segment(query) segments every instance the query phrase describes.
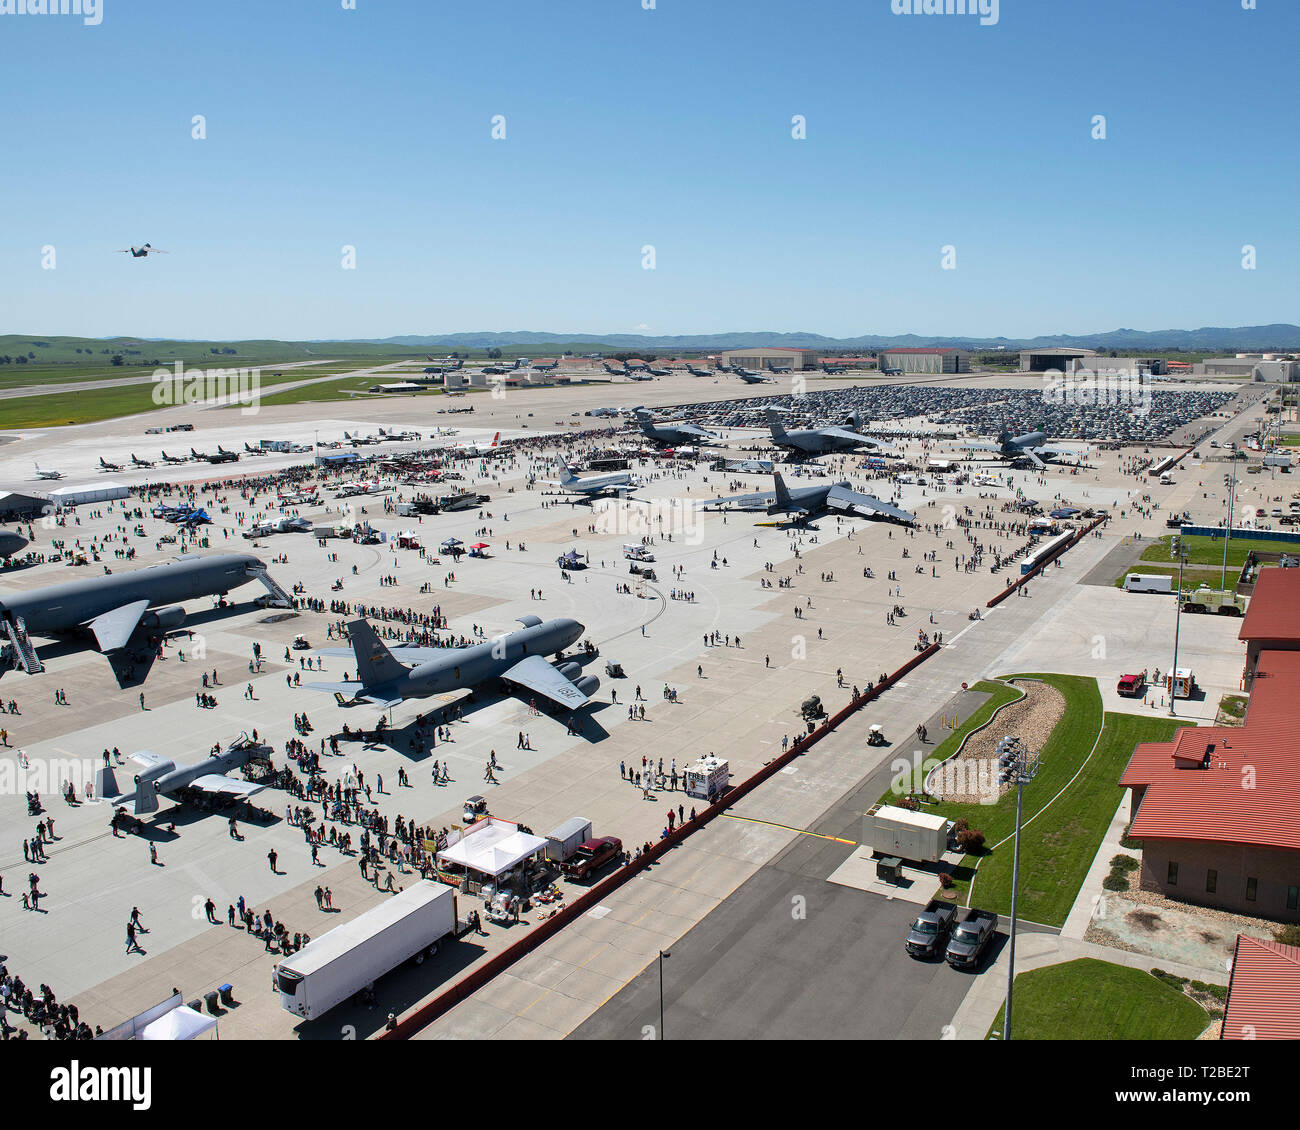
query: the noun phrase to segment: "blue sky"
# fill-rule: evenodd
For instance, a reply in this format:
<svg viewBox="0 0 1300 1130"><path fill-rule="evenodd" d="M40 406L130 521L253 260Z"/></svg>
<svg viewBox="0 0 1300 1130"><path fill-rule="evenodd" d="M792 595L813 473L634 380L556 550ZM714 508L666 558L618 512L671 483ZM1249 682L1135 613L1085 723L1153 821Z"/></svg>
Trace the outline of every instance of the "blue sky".
<svg viewBox="0 0 1300 1130"><path fill-rule="evenodd" d="M1300 41L1300 5L1293 0L1142 0L1001 0L995 26L971 16L893 15L890 0L653 0L447 2L303 0L103 0L102 23L88 27L76 16L0 15L3 162L0 166L0 332L212 338L336 338L483 330L697 333L752 330L986 336L1299 322L1295 44ZM148 240L171 254L138 261L112 251ZM1106 115L1107 140L1092 140L1092 115ZM206 115L207 140L191 139L193 115ZM1257 269L1241 269L1244 244L1257 248ZM343 246L356 247L356 270L340 268ZM956 270L942 270L941 248L956 248ZM791 138L795 114L806 117L807 139ZM43 246L55 247L56 269L42 270ZM655 247L655 270L642 269L642 246ZM490 136L496 114L505 115L506 139Z"/></svg>

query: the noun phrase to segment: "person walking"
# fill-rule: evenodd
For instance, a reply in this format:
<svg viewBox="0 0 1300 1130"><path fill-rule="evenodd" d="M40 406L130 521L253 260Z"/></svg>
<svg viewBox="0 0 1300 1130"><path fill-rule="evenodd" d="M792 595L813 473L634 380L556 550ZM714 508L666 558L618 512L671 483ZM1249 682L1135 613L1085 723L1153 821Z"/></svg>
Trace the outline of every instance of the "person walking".
<svg viewBox="0 0 1300 1130"><path fill-rule="evenodd" d="M144 952L138 943L136 935L136 928L129 920L126 927L126 953L130 954L133 950L140 953Z"/></svg>
<svg viewBox="0 0 1300 1130"><path fill-rule="evenodd" d="M267 853L270 869L273 874L278 874L277 865L277 860L278 856L276 850L272 849Z"/></svg>

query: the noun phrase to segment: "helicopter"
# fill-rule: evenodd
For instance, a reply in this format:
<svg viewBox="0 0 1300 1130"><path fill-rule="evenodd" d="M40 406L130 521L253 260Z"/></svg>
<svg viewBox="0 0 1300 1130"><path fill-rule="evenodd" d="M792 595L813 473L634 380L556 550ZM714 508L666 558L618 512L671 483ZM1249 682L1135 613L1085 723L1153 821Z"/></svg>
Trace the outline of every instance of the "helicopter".
<svg viewBox="0 0 1300 1130"><path fill-rule="evenodd" d="M118 249L117 253L128 253L137 258L146 257L150 254L169 253L160 249L152 248L151 244L147 243L140 247L131 247L127 249Z"/></svg>

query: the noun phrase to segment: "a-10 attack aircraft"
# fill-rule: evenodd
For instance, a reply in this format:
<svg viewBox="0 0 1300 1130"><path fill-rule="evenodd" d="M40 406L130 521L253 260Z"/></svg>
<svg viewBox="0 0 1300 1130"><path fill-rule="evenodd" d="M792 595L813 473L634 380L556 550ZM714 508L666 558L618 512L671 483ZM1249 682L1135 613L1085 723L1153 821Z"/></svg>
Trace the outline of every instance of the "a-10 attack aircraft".
<svg viewBox="0 0 1300 1130"><path fill-rule="evenodd" d="M565 618L544 622L534 615L518 618L524 627L481 644L452 649L399 646L389 649L364 619L347 623L351 649L321 649L320 655L353 656L358 664L358 681L304 684L311 689L334 693L342 706L369 703L388 709L410 698L426 698L500 679L571 710L587 705L599 685L598 677L582 674L582 667L574 661L552 665L545 656L557 655L580 638L585 628L576 620Z"/></svg>
<svg viewBox="0 0 1300 1130"><path fill-rule="evenodd" d="M854 491L847 481L830 484L791 489L787 488L780 474L775 473L773 490L715 499L702 504L704 510L736 510L788 515L797 521L804 521L830 511L838 513L866 517L884 517L909 525L915 524L915 516L875 497Z"/></svg>
<svg viewBox="0 0 1300 1130"><path fill-rule="evenodd" d="M969 443L961 445L962 449L976 451L991 451L1014 464L1021 462L1028 462L1037 469L1042 469L1046 465L1042 456L1050 458L1064 454L1078 454L1073 449L1057 445L1045 444L1045 432L1037 431L1014 436L1008 431L1003 431L997 438L996 443Z"/></svg>
<svg viewBox="0 0 1300 1130"><path fill-rule="evenodd" d="M112 767L97 770L96 795L116 807L133 805L136 817L157 812L159 795L174 797L183 789L192 788L211 795L236 797L246 799L263 791L267 786L226 776L231 771L241 768L254 759L270 759L271 747L242 736L221 753L211 754L205 761L190 765L181 765L152 752L140 751L130 755L143 769L134 777L135 789L121 794Z"/></svg>

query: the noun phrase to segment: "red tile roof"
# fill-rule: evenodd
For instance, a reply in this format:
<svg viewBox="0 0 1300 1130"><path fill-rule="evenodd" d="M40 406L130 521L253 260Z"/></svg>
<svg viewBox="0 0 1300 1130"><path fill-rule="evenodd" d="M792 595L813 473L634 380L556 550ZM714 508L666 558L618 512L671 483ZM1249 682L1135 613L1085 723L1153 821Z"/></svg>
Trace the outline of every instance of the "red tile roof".
<svg viewBox="0 0 1300 1130"><path fill-rule="evenodd" d="M1222 1030L1222 1039L1300 1039L1300 948L1239 934L1237 940Z"/></svg>
<svg viewBox="0 0 1300 1130"><path fill-rule="evenodd" d="M1300 641L1300 569L1266 568L1260 570L1238 638L1242 640L1267 639ZM1279 549L1287 548L1286 543L1279 543Z"/></svg>
<svg viewBox="0 0 1300 1130"><path fill-rule="evenodd" d="M1242 727L1184 727L1170 743L1139 743L1119 780L1122 787L1146 787L1133 819L1131 833L1134 838L1165 838L1258 845L1300 851L1300 764L1295 755L1294 721L1295 705L1300 699L1300 652L1269 650L1260 653L1245 723Z"/></svg>

